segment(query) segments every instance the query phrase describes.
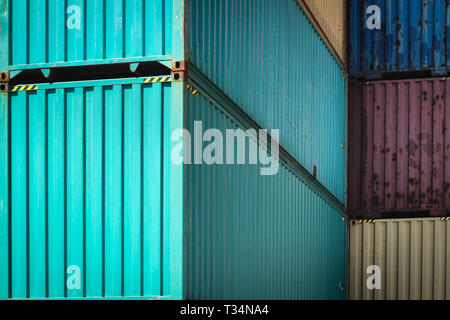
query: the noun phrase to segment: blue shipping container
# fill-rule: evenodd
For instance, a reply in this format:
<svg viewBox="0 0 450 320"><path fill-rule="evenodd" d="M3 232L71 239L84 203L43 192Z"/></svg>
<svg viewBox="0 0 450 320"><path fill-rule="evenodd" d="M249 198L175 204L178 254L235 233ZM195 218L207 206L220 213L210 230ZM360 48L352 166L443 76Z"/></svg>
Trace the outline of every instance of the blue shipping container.
<svg viewBox="0 0 450 320"><path fill-rule="evenodd" d="M434 74L446 74L450 68L450 38L447 34L450 29L450 8L446 0L350 0L350 74L357 77L374 78L380 78L385 72L407 72L428 71Z"/></svg>

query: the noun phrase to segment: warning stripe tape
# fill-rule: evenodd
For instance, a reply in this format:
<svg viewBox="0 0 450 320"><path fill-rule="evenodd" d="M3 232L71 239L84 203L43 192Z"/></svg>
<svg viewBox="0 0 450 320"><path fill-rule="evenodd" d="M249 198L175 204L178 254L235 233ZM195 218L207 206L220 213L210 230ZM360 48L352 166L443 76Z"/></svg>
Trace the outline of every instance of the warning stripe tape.
<svg viewBox="0 0 450 320"><path fill-rule="evenodd" d="M441 221L450 221L450 217L443 217L445 218L441 218Z"/></svg>
<svg viewBox="0 0 450 320"><path fill-rule="evenodd" d="M36 85L18 85L13 87L12 92L25 91L34 91L38 90L38 86Z"/></svg>
<svg viewBox="0 0 450 320"><path fill-rule="evenodd" d="M151 77L153 78L148 78L144 80L144 83L157 83L172 82L172 78L170 77Z"/></svg>
<svg viewBox="0 0 450 320"><path fill-rule="evenodd" d="M371 224L375 223L375 220L371 219L367 220L359 220L358 223L361 224Z"/></svg>
<svg viewBox="0 0 450 320"><path fill-rule="evenodd" d="M198 97L199 93L199 92L192 87L193 86L187 85L188 90L194 95L197 95Z"/></svg>

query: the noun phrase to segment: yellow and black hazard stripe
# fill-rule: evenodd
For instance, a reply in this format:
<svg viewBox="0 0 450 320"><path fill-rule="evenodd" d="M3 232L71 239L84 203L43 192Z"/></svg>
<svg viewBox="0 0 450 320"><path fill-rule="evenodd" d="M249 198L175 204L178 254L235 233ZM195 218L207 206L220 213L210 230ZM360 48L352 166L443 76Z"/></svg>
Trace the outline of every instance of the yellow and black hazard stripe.
<svg viewBox="0 0 450 320"><path fill-rule="evenodd" d="M187 88L193 95L197 95L198 97L199 94L200 93L191 86L192 85L187 85Z"/></svg>
<svg viewBox="0 0 450 320"><path fill-rule="evenodd" d="M166 77L156 77L148 78L144 80L144 83L159 83L172 82L172 77L168 76L164 76Z"/></svg>
<svg viewBox="0 0 450 320"><path fill-rule="evenodd" d="M360 220L359 219L358 224L374 224L375 222L375 220L373 219L369 219L365 220Z"/></svg>
<svg viewBox="0 0 450 320"><path fill-rule="evenodd" d="M27 91L34 91L38 90L38 86L36 85L17 85L12 88L12 92Z"/></svg>
<svg viewBox="0 0 450 320"><path fill-rule="evenodd" d="M450 221L450 217L444 217L440 219L442 220L440 221Z"/></svg>

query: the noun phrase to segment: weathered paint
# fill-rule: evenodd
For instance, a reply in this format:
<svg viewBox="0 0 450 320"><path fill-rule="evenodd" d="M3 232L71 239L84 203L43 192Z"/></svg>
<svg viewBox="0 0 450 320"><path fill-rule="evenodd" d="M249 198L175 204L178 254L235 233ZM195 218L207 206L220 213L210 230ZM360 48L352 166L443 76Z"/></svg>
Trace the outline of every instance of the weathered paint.
<svg viewBox="0 0 450 320"><path fill-rule="evenodd" d="M354 300L450 300L450 221L442 221L440 217L433 219L418 219L378 220L373 223L360 223L356 221L350 221L350 275L349 299ZM367 281L373 272L367 273L368 266L378 266L380 270L380 289L370 290L367 285Z"/></svg>
<svg viewBox="0 0 450 320"><path fill-rule="evenodd" d="M335 209L328 203L329 199L320 196L286 164L282 163L278 174L273 176L260 176L261 165L185 165L184 226L185 230L184 269L184 299L276 299L346 299L347 239L347 223L344 218L344 209ZM223 132L227 129L248 129L239 124L243 119L235 119L217 107L218 96L193 95L189 93L187 100L186 128L193 133L194 121L202 121L204 130L216 128Z"/></svg>
<svg viewBox="0 0 450 320"><path fill-rule="evenodd" d="M317 179L335 195L341 202L345 202L346 111L346 80L339 64L298 3L293 0L274 1L266 0L227 1L193 0L187 3L186 12L188 41L186 58L195 65L245 112L265 129L280 129L280 144L312 174L317 166Z"/></svg>
<svg viewBox="0 0 450 320"><path fill-rule="evenodd" d="M447 1L442 0L350 0L350 20L349 24L350 34L350 53L349 58L350 74L354 76L362 76L368 78L380 78L386 72L425 71L430 71L436 74L447 73L450 66L449 39L446 35L450 26L450 8ZM369 29L368 23L372 17L376 17L376 13L372 11L368 13L368 8L375 4L380 10L380 29L375 28Z"/></svg>
<svg viewBox="0 0 450 320"><path fill-rule="evenodd" d="M3 103L0 114L2 159L0 180L1 194L0 254L1 258L0 298L115 298L128 297L180 299L182 294L182 179L182 166L176 169L166 157L171 141L167 132L182 127L182 83L166 83L144 84L138 79L121 79L108 81L66 83L50 85L37 91L9 93L9 103ZM71 289L65 285L70 276L65 274L70 266L76 266L81 271L80 288Z"/></svg>
<svg viewBox="0 0 450 320"><path fill-rule="evenodd" d="M0 35L5 36L0 38L5 45L0 48L0 66L6 66L11 70L46 68L58 66L88 65L115 62L130 62L174 59L183 60L184 52L184 0L117 0L113 1L95 0L16 0L12 1L2 0L0 4ZM2 67L2 71L8 70Z"/></svg>
<svg viewBox="0 0 450 320"><path fill-rule="evenodd" d="M450 81L438 77L429 79L367 82L361 86L352 86L349 110L349 126L350 130L349 147L349 209L351 215L366 214L371 216L371 212L382 211L433 210L450 208L450 174L446 168L450 165L449 159L450 149L450 98Z"/></svg>

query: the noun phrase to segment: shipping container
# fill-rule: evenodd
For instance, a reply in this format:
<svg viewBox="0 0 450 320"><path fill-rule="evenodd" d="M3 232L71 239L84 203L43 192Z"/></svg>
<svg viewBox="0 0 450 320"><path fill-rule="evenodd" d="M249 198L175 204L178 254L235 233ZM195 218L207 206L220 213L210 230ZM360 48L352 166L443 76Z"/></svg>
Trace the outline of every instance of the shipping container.
<svg viewBox="0 0 450 320"><path fill-rule="evenodd" d="M175 299L181 297L182 203L182 169L173 168L164 150L170 149L170 139L162 130L171 130L178 117L182 128L182 99L177 99L177 86L182 88L182 83L144 83L145 79L133 79L49 84L21 87L16 92L2 93L1 120L1 146L2 152L0 244L0 298L97 298L157 298L165 296Z"/></svg>
<svg viewBox="0 0 450 320"><path fill-rule="evenodd" d="M347 225L344 205L281 147L278 154L271 143L270 154L280 157L279 173L271 176L260 175L261 165L184 165L174 162L173 151L180 144L172 138L174 130L184 128L195 133L194 121L202 121L204 128L248 130L257 126L227 97L206 79L191 73L188 91L184 82L168 77L159 77L34 84L12 87L9 93L1 93L0 134L0 299L56 299L73 298L106 299L346 299ZM186 138L180 151L189 153ZM268 153L268 146L260 143L258 147Z"/></svg>
<svg viewBox="0 0 450 320"><path fill-rule="evenodd" d="M183 0L116 0L112 1L96 0L72 0L68 1L60 0L0 0L0 27L0 71L11 71L11 77L25 69L41 69L58 67L131 62L183 60Z"/></svg>
<svg viewBox="0 0 450 320"><path fill-rule="evenodd" d="M344 217L345 208L322 189L314 187L315 183L300 172L294 163L286 161L281 155L282 161L278 174L271 176L260 176L261 166L238 166L202 165L185 167L184 223L185 231L184 296L189 299L339 299L346 299L347 235L347 223ZM205 130L216 129L223 132L228 129L245 129L242 118L235 118L229 113L216 107L212 102L217 100L218 95L210 95L205 92L205 96L189 95L187 99L189 108L185 118L189 132L194 132L194 121L202 121Z"/></svg>
<svg viewBox="0 0 450 320"><path fill-rule="evenodd" d="M450 208L450 130L450 81L442 78L368 82L361 85L352 85L350 92L349 119L349 204L350 215L364 217L378 217L380 212L402 212L406 217L414 211L427 211L431 215L440 215Z"/></svg>
<svg viewBox="0 0 450 320"><path fill-rule="evenodd" d="M350 248L349 299L354 300L450 300L450 222L448 218L434 218L432 219L416 219L378 220L373 223L361 223L357 221L350 221Z"/></svg>
<svg viewBox="0 0 450 320"><path fill-rule="evenodd" d="M317 179L331 191L341 202L345 203L345 170L335 170L336 166L344 168L346 156L346 104L347 83L343 69L297 0L284 0L280 1L264 0L228 1L192 0L187 3L186 11L187 39L187 50L186 58L263 128L270 129L280 129L280 144L312 174L316 170Z"/></svg>
<svg viewBox="0 0 450 320"><path fill-rule="evenodd" d="M442 0L350 0L349 32L350 42L350 72L351 76L363 77L367 79L379 79L386 73L413 72L424 71L434 74L446 74L450 68L449 39L447 33L450 23L448 18L449 8L448 1Z"/></svg>
<svg viewBox="0 0 450 320"><path fill-rule="evenodd" d="M346 79L343 67L308 15L303 1L239 0L164 0L102 1L19 0L15 1L0 0L0 7L4 9L0 15L0 71L13 82L32 69L40 69L52 82L57 68L92 67L106 64L108 73L116 67L108 64L128 64L131 70L138 72L126 77L139 76L139 65L146 61L158 62L178 72L184 72L193 64L260 125L267 129L280 129L280 142L287 150L341 201L345 202L345 171L334 171L335 163L344 167L346 154Z"/></svg>
<svg viewBox="0 0 450 320"><path fill-rule="evenodd" d="M330 41L331 45L336 52L342 63L346 65L347 55L347 24L348 0L332 0L334 1L324 0L300 0L300 2L304 1L305 4L319 24L324 33L326 38Z"/></svg>

